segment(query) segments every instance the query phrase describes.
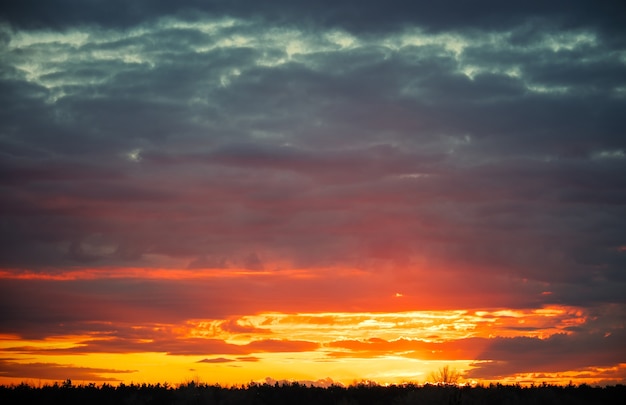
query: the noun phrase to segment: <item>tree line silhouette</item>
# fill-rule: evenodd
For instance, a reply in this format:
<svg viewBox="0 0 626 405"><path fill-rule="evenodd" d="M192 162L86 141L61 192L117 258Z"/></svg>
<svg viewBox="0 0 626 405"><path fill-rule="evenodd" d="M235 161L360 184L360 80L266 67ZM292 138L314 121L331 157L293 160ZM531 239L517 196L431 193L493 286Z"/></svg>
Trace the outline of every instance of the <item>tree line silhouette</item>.
<svg viewBox="0 0 626 405"><path fill-rule="evenodd" d="M0 403L7 405L42 404L58 404L71 405L78 404L105 405L114 404L137 405L232 405L236 404L271 405L295 404L299 405L318 404L361 405L398 405L421 404L471 405L476 404L492 405L501 404L626 404L626 385L595 387L583 384L562 386L545 384L529 386L493 384L472 387L446 384L428 385L407 384L384 386L371 382L360 383L346 387L338 385L327 387L317 387L299 383L267 384L252 383L240 386L227 387L191 382L174 387L167 384L121 384L114 386L106 383L99 386L94 384L74 385L69 379L64 382L36 387L23 383L18 385L0 386Z"/></svg>

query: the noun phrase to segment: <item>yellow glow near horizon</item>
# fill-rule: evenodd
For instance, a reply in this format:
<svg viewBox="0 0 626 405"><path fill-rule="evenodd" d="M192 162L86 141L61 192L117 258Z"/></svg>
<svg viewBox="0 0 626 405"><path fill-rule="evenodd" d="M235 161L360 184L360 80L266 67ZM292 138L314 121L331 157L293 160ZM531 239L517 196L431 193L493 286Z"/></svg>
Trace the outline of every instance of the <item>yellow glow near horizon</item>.
<svg viewBox="0 0 626 405"><path fill-rule="evenodd" d="M130 383L167 383L174 385L192 381L229 386L269 380L304 381L314 382L325 378L340 384L347 385L364 380L370 380L380 383L397 384L405 382L425 382L428 374L441 366L444 362L428 362L394 356L367 359L361 358L345 358L338 361L330 361L319 354L308 352L299 353L264 353L258 361L213 363L200 363L202 356L171 356L161 353L91 354L87 356L79 355L56 355L46 356L42 365L49 364L68 368L67 378L78 384L84 384L94 381L87 378L74 378L70 369L76 367L95 369L118 368L120 372L101 372L97 383L107 382L115 384L119 382ZM9 378L0 376L0 384L17 384L24 381L32 383L34 379L45 382L59 381L62 379L32 378ZM469 368L469 361L445 362L459 369ZM34 362L24 359L19 364L31 364Z"/></svg>
<svg viewBox="0 0 626 405"><path fill-rule="evenodd" d="M266 379L312 381L328 378L345 385L361 380L371 380L381 383L424 382L429 373L444 365L451 365L462 373L472 368L477 354L492 336L522 336L543 337L558 333L568 333L566 328L586 322L582 310L568 307L550 307L539 310L515 310L471 311L467 310L399 312L395 313L263 313L227 319L190 320L180 324L115 325L108 323L94 323L94 333L50 337L43 340L21 339L17 336L7 335L0 340L0 352L13 370L24 370L23 375L46 376L45 368L52 368L69 378L87 382L94 381L164 383L181 383L192 380L229 385L262 381ZM0 377L0 383L18 383L27 377ZM572 379L575 373L546 376L552 381L560 380L565 375ZM508 380L526 381L526 377L507 376ZM518 329L521 321L529 330ZM110 327L112 331L102 332L102 327ZM123 333L117 329L133 331Z"/></svg>

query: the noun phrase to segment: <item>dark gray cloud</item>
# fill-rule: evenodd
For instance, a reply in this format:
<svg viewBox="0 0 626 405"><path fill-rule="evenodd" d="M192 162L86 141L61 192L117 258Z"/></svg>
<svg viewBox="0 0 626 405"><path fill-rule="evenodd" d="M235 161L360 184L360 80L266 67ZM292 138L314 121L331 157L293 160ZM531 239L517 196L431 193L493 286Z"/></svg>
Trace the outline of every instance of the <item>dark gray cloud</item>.
<svg viewBox="0 0 626 405"><path fill-rule="evenodd" d="M185 0L174 3L164 0L153 1L139 0L129 4L123 0L82 2L78 0L57 0L44 5L28 0L5 6L0 16L20 26L64 28L69 25L86 24L119 27L127 27L165 15L174 15L185 18L219 17L224 16L248 19L252 18L273 24L283 25L335 27L357 32L378 32L396 29L406 26L420 25L432 30L484 29L501 30L517 25L531 25L522 37L532 35L537 26L537 20L560 28L571 29L590 27L603 30L612 35L624 33L623 24L624 6L618 2L605 1L600 4L588 0L570 1L555 1L547 3L510 2L505 4L494 0L484 0L461 4L452 0L441 1L434 4L402 0L394 0L383 5L375 1L344 0L338 3L327 0L294 2L286 0L274 0L262 3L246 0L223 1L217 0Z"/></svg>
<svg viewBox="0 0 626 405"><path fill-rule="evenodd" d="M624 338L623 330L602 334L577 334L573 335L557 334L545 339L521 337L509 338L501 338L493 340L487 350L478 356L480 360L474 364L475 368L470 371L466 377L471 378L501 378L507 375L529 373L556 373L571 370L584 371L591 370L596 367L612 367L622 362L626 357L626 353L621 343ZM596 347L600 349L590 351L588 347Z"/></svg>
<svg viewBox="0 0 626 405"><path fill-rule="evenodd" d="M612 306L590 307L588 322L571 328L565 333L559 333L543 339L532 337L517 337L490 339L481 352L475 356L476 362L466 377L475 378L483 378L488 375L496 377L518 373L558 373L570 370L577 371L582 375L595 372L597 368L610 368L623 362L626 357L626 351L621 343L624 339L624 314L623 307L612 305Z"/></svg>
<svg viewBox="0 0 626 405"><path fill-rule="evenodd" d="M270 2L89 2L58 1L36 6L26 0L3 8L0 31L0 265L7 271L61 272L69 269L137 267L271 271L287 267L311 269L334 266L391 274L416 297L433 274L475 280L448 286L460 292L485 285L493 295L512 292L511 306L624 304L626 253L626 117L626 55L624 51L623 6L617 3L551 2L542 5L444 2L426 6L412 2L393 2L383 7L373 2ZM131 282L107 281L49 290L43 283L6 291L3 307L22 311L3 318L15 326L20 319L35 325L42 307L23 297L37 296L50 305L46 322L115 318L114 312L72 313L72 305L86 302L92 308L104 308L116 299L154 317L180 319L174 304L189 285L144 284L131 301ZM228 297L209 284L205 293L215 294L214 307L191 312L197 316L233 314ZM339 297L341 288L319 284L323 299ZM202 299L201 292L193 287L185 305ZM74 295L83 286L92 296ZM248 301L231 306L250 309ZM276 305L267 292L267 306Z"/></svg>

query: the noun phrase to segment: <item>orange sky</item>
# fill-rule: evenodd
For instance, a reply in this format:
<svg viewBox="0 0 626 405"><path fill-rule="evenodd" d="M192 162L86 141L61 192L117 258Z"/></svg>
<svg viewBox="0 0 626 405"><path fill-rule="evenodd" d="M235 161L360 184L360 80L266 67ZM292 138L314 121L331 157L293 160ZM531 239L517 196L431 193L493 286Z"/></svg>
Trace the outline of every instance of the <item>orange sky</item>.
<svg viewBox="0 0 626 405"><path fill-rule="evenodd" d="M427 382L431 372L447 364L462 373L464 382L493 382L606 383L623 381L626 365L613 362L613 356L622 344L607 325L596 325L581 339L575 331L593 326L597 319L587 310L570 306L552 305L535 308L492 306L500 299L495 294L464 294L463 299L475 306L469 307L440 295L439 289L451 289L449 278L427 280L428 290L356 270L323 269L250 272L251 271L122 269L108 270L85 269L53 274L10 271L2 273L3 283L22 298L16 318L31 319L31 323L20 325L20 334L2 334L2 383L32 382L37 384L68 379L84 382L182 382L192 380L228 385L268 379L349 383L369 379L380 383ZM98 293L103 283L112 283L105 294ZM38 302L30 301L37 294Z"/></svg>

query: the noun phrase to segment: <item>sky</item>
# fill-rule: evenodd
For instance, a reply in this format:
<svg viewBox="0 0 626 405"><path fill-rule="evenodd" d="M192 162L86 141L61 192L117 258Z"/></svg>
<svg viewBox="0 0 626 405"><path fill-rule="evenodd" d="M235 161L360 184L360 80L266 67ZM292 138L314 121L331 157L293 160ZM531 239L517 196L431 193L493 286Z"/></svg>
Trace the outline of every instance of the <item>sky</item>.
<svg viewBox="0 0 626 405"><path fill-rule="evenodd" d="M615 1L326 1L221 1L25 0L0 6L0 384L64 381L106 383L199 381L226 385L285 380L327 384L426 382L432 372L446 365L460 372L463 382L625 384L626 368L626 4Z"/></svg>

